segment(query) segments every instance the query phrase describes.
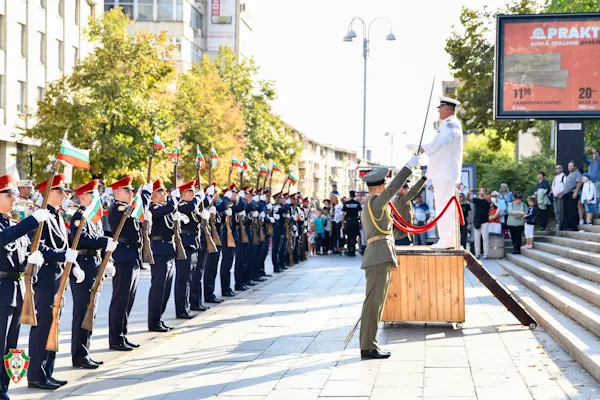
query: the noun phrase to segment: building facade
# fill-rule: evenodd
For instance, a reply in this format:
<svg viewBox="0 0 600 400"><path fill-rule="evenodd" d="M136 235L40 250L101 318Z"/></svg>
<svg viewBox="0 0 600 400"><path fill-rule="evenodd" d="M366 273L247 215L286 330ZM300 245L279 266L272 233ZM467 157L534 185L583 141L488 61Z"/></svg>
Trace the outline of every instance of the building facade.
<svg viewBox="0 0 600 400"><path fill-rule="evenodd" d="M70 73L75 65L94 49L94 45L87 41L83 32L90 16L99 15L103 9L102 0L0 0L0 175L11 173L22 179L29 177L29 146L36 144L21 136L22 130L35 124L35 120L25 116L34 112L36 108L37 100L44 96L47 84L65 74Z"/></svg>
<svg viewBox="0 0 600 400"><path fill-rule="evenodd" d="M350 190L355 190L357 160L357 156L356 152L321 143L311 139L297 131L293 131L302 142L302 151L298 158L296 169L298 172L298 189L305 196L309 196L321 200L328 198L333 189L337 189L342 196L348 196Z"/></svg>

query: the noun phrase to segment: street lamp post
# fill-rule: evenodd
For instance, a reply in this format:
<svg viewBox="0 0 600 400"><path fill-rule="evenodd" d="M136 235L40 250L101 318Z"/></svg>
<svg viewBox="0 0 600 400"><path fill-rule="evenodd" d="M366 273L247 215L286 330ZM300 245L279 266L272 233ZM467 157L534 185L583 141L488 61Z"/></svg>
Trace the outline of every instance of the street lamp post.
<svg viewBox="0 0 600 400"><path fill-rule="evenodd" d="M393 162L394 144L393 146L394 140L394 133L386 132L384 135L385 137L390 136L391 140L390 155L390 166L393 167Z"/></svg>
<svg viewBox="0 0 600 400"><path fill-rule="evenodd" d="M390 33L386 36L386 40L395 42L396 38L392 31L392 25L388 19L380 17L374 19L367 25L363 19L357 16L351 20L348 27L348 31L346 35L343 39L344 42L352 42L357 36L353 29L353 24L357 19L361 22L363 29L363 48L364 70L363 112L363 137L362 158L366 160L366 121L367 99L367 61L369 53L370 35L370 30L372 25L375 21L382 20L386 21L390 27Z"/></svg>

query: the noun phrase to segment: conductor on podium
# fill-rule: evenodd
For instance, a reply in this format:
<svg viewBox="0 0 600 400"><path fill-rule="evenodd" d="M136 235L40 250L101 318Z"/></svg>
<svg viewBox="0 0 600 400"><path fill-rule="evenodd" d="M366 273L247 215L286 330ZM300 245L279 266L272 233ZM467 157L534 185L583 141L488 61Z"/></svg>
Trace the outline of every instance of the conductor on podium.
<svg viewBox="0 0 600 400"><path fill-rule="evenodd" d="M363 209L361 217L367 240L367 245L363 259L361 268L365 270L366 282L366 297L363 305L361 318L360 337L361 358L390 358L390 352L382 352L379 348L376 338L378 327L381 321L385 302L391 277L392 268L397 268L397 261L393 233L393 221L389 211L388 203L401 189L411 174L411 169L418 164L419 158L416 156L411 158L392 180L386 189L385 179L389 172L389 168L380 167L373 170L363 177L363 181L367 184L369 191L369 196Z"/></svg>

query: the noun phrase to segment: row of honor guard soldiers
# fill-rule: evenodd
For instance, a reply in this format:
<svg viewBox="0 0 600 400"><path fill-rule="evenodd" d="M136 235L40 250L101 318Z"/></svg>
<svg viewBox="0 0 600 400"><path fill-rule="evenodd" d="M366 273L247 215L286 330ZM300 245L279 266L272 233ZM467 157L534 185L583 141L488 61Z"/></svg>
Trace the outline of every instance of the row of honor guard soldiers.
<svg viewBox="0 0 600 400"><path fill-rule="evenodd" d="M10 175L0 177L0 338L5 355L17 346L24 289L23 272L27 263L36 264L39 269L34 287L38 325L31 328L29 343L30 366L28 373L28 386L42 389L55 389L68 383L53 376L56 353L45 349L52 321L51 309L66 262L72 262L70 285L73 297L72 342L71 347L72 365L77 368L96 369L104 362L90 358L90 341L92 332L81 327L90 299L90 292L105 252L112 252L112 258L104 273L112 278L112 293L109 310L109 346L111 350L130 351L140 346L128 340L128 322L136 294L142 263L142 222L131 215L125 219L117 242L111 238L134 199L133 177L125 177L108 186L113 197L107 216L109 232L105 233L101 222L95 224L81 218L99 185L99 180L94 180L73 190L79 201L70 221L70 235L63 216L71 191L66 188L64 175L58 174L51 182L45 181L34 187L41 193L51 184L46 210L35 206L31 198L33 186L30 182L18 184ZM204 311L208 309L203 303L221 303L215 294L215 284L220 265L220 281L223 297L231 297L266 279L265 264L271 242L274 271L278 274L306 258L306 232L309 209L307 200L299 194L291 195L279 193L272 196L269 188L255 190L247 187L238 190L235 184L228 187L218 196L215 183L201 189L196 181L190 181L168 192L161 179L143 186L141 200L145 218L152 220L150 238L155 263L151 265L151 285L148 296L148 330L167 333L171 329L162 318L169 300L174 279L174 296L176 316L181 319L194 318L192 311ZM30 238L41 222L45 222L38 252L29 253ZM187 257L176 260L175 221L181 224L180 238ZM2 363L0 374L0 399L6 399L9 379ZM84 220L77 250L70 250L69 243ZM232 289L231 274L234 267L235 284Z"/></svg>

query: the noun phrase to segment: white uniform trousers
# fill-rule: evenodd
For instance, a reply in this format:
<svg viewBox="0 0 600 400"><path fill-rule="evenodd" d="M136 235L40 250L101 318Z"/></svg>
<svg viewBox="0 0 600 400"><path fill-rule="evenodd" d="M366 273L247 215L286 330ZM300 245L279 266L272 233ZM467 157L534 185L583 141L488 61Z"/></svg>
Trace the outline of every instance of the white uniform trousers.
<svg viewBox="0 0 600 400"><path fill-rule="evenodd" d="M446 245L450 248L454 248L456 244L457 214L456 206L453 203L446 211L437 223L437 226L439 239L438 243ZM440 215L447 203L455 194L456 185L454 181L450 180L442 180L432 179L432 183L434 190L435 209L436 217Z"/></svg>

